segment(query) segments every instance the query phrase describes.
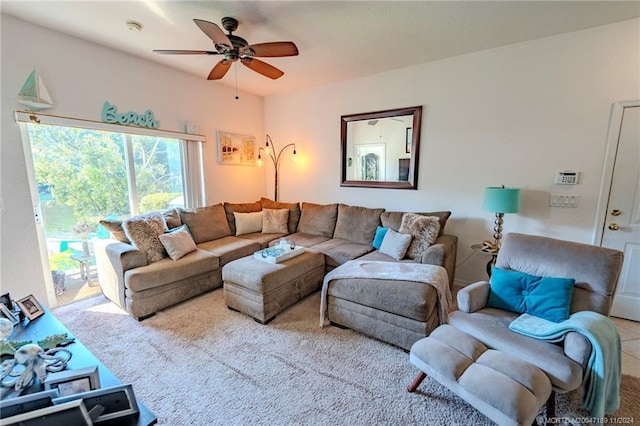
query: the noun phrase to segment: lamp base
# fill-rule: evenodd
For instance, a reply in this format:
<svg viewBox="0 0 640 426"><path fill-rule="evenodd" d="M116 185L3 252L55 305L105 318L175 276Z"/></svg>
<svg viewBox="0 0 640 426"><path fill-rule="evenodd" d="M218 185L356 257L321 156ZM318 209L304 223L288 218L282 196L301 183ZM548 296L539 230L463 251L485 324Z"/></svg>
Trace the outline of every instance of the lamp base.
<svg viewBox="0 0 640 426"><path fill-rule="evenodd" d="M502 226L504 222L503 220L504 214L505 213L496 213L496 218L494 224L494 233L493 235L494 239L494 243L493 243L496 249L496 253L499 250L502 237L502 230L503 230Z"/></svg>

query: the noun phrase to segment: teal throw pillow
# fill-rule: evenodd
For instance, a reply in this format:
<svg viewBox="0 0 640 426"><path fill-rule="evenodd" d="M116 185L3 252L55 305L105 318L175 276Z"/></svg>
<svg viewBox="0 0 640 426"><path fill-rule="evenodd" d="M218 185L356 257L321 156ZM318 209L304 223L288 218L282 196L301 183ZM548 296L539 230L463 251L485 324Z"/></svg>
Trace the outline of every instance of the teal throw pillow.
<svg viewBox="0 0 640 426"><path fill-rule="evenodd" d="M380 249L380 247L384 238L384 237L388 230L388 228L384 227L378 226L376 230L376 231L372 246L376 249Z"/></svg>
<svg viewBox="0 0 640 426"><path fill-rule="evenodd" d="M518 313L527 313L557 323L568 319L573 288L576 280L568 278L540 277L513 270L506 270L494 267L491 278L490 291L487 307L502 309Z"/></svg>

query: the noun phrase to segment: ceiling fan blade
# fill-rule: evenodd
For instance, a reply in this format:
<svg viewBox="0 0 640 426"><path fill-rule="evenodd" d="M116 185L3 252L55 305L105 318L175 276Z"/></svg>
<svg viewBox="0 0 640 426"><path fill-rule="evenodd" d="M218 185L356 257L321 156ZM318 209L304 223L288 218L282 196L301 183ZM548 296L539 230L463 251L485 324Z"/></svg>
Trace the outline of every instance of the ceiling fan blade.
<svg viewBox="0 0 640 426"><path fill-rule="evenodd" d="M264 62L254 58L244 58L240 60L243 64L254 71L272 79L277 79L284 75L284 72Z"/></svg>
<svg viewBox="0 0 640 426"><path fill-rule="evenodd" d="M232 63L232 62L223 59L214 66L207 78L209 80L218 80L224 77L228 71Z"/></svg>
<svg viewBox="0 0 640 426"><path fill-rule="evenodd" d="M255 53L251 56L260 57L277 57L296 56L299 54L297 46L293 42L287 41L281 42L271 42L254 44L246 47L245 50L250 49Z"/></svg>
<svg viewBox="0 0 640 426"><path fill-rule="evenodd" d="M199 28L217 45L225 45L229 47L229 49L233 49L233 45L229 38L225 35L221 28L216 24L211 22L198 19L194 19L194 21Z"/></svg>
<svg viewBox="0 0 640 426"><path fill-rule="evenodd" d="M198 55L198 54L213 55L219 54L219 52L215 51L190 50L153 50L153 52L163 54L170 54L189 55L193 54Z"/></svg>

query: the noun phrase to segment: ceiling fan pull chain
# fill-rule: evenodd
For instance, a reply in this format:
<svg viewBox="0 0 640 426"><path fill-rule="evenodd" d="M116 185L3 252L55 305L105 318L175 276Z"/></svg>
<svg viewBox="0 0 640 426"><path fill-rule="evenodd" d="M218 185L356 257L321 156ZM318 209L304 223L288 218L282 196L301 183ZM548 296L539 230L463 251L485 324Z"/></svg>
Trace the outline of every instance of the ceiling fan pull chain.
<svg viewBox="0 0 640 426"><path fill-rule="evenodd" d="M238 68L237 65L233 68L235 68L235 86L236 94L235 99L237 100L239 99L238 92L238 83L237 72Z"/></svg>

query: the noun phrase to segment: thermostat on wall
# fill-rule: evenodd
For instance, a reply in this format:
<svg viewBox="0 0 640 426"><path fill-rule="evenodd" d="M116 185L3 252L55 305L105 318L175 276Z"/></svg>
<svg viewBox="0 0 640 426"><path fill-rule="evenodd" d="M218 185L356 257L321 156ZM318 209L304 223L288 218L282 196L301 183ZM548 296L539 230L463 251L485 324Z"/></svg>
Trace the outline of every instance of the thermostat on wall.
<svg viewBox="0 0 640 426"><path fill-rule="evenodd" d="M555 184L563 184L574 185L578 183L579 176L579 172L569 171L565 171L556 173Z"/></svg>

